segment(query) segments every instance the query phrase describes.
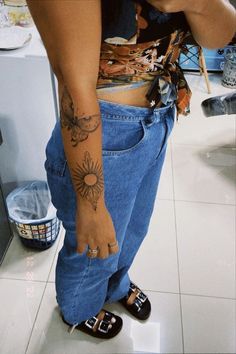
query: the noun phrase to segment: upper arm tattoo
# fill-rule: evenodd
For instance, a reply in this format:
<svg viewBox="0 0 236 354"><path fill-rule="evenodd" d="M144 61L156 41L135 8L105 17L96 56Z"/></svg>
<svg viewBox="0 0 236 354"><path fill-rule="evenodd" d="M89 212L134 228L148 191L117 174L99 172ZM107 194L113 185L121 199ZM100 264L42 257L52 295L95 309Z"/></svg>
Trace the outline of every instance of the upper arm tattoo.
<svg viewBox="0 0 236 354"><path fill-rule="evenodd" d="M100 124L100 114L76 116L75 117L73 103L69 93L65 86L61 98L60 107L60 111L61 127L66 129L71 132L71 142L73 147L77 147L78 143L83 141L87 139L90 133L94 132Z"/></svg>

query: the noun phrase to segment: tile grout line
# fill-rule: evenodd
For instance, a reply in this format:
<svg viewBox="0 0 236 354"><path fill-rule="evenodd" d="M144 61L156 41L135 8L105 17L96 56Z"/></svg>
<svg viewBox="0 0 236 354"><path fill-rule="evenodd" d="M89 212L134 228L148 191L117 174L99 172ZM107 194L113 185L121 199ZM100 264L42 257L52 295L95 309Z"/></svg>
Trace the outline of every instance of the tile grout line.
<svg viewBox="0 0 236 354"><path fill-rule="evenodd" d="M51 283L53 282L49 281L50 273L51 273L54 262L55 259L58 253L59 245L60 245L61 237L64 237L64 230L62 226L61 225L60 236L58 242L58 243L53 259L48 275L46 282L46 284Z"/></svg>
<svg viewBox="0 0 236 354"><path fill-rule="evenodd" d="M29 345L32 335L35 325L37 319L41 306L44 296L46 289L47 284L45 281L45 285L42 295L36 314L33 324L32 328L30 332L29 338L26 346L25 353L26 354L27 354L28 349Z"/></svg>
<svg viewBox="0 0 236 354"><path fill-rule="evenodd" d="M37 279L30 280L30 281L35 282L38 283L46 283L44 282L49 283L47 282L52 283L55 281L51 281L47 280L49 279L50 272L51 272L54 261L59 247L59 244L60 240L57 241L59 241L55 251L55 253L53 257L52 263L50 268L49 271L47 278L44 280L38 280L40 279L36 280ZM30 282L28 280L24 278L19 278L9 277L1 276L1 273L0 275L0 281L1 279L6 280L13 280L22 281L26 281Z"/></svg>
<svg viewBox="0 0 236 354"><path fill-rule="evenodd" d="M192 296L196 297L217 299L230 300L235 301L236 299L236 298L226 297L215 296L211 295L196 294L190 293L179 292L164 291L158 290L144 289L143 287L143 291L155 293L167 294L180 295Z"/></svg>
<svg viewBox="0 0 236 354"><path fill-rule="evenodd" d="M184 354L185 352L184 331L183 318L182 300L181 293L180 271L179 260L178 247L178 243L177 224L176 208L175 197L175 189L174 178L174 174L173 167L174 169L173 158L173 144L171 140L171 152L170 150L171 158L171 168L172 182L173 200L174 212L175 232L176 251L177 261L178 282L179 284L179 295L180 315L181 324L182 344L182 348Z"/></svg>
<svg viewBox="0 0 236 354"><path fill-rule="evenodd" d="M17 278L7 277L0 277L0 280L11 280L22 281L29 282L42 283L46 283L46 280L30 280Z"/></svg>
<svg viewBox="0 0 236 354"><path fill-rule="evenodd" d="M58 244L54 254L50 269L49 270L47 279L45 283L45 285L39 305L35 318L31 331L29 337L25 351L25 354L27 354L27 353L30 343L34 329L38 316L44 298L44 294L45 294L48 282L49 277L54 263L55 258L57 254L58 249L60 240L60 237L62 237L62 230L60 230L58 242Z"/></svg>
<svg viewBox="0 0 236 354"><path fill-rule="evenodd" d="M179 202L190 203L201 204L218 205L227 206L231 206L235 207L236 205L236 204L228 203L213 202L201 201L196 201L180 199L176 199L162 198L158 198L158 200L174 201Z"/></svg>
<svg viewBox="0 0 236 354"><path fill-rule="evenodd" d="M172 144L177 146L196 148L204 147L209 148L220 149L218 148L225 150L223 149L227 149L231 150L235 148L235 146L233 144L228 146L214 145L201 144L197 144L179 143L172 141Z"/></svg>

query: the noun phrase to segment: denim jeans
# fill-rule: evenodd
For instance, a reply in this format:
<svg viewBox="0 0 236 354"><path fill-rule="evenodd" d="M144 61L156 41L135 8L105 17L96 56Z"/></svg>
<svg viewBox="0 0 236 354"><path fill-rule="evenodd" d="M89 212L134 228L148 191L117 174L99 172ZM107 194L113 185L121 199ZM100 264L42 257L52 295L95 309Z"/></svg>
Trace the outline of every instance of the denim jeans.
<svg viewBox="0 0 236 354"><path fill-rule="evenodd" d="M174 104L158 109L144 108L118 104L99 100L102 123L102 149L105 204L112 218L119 244L119 253L110 256L106 259L91 259L86 256L86 251L81 255L76 252L76 238L75 225L76 199L63 147L60 125L58 121L46 148L46 158L45 166L53 203L57 210L58 217L62 222L66 231L63 245L59 252L56 267L56 298L61 312L66 321L71 324L77 324L97 314L102 308L104 304L114 302L122 298L128 293L130 282L128 271L141 244L147 233L155 201L159 181L165 155L168 137L173 127L176 113L176 108Z"/></svg>

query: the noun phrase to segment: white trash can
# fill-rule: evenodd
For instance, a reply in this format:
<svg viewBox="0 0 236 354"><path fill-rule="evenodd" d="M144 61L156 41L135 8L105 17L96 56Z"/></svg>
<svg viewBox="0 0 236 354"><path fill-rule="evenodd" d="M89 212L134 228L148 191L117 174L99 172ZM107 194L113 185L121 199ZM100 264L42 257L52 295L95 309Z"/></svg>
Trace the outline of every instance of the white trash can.
<svg viewBox="0 0 236 354"><path fill-rule="evenodd" d="M47 183L44 181L33 181L26 185L15 189L7 196L6 200L10 221L14 224L22 242L26 247L41 249L47 249L53 245L60 231L60 222L56 215L56 210L51 201L51 197Z"/></svg>

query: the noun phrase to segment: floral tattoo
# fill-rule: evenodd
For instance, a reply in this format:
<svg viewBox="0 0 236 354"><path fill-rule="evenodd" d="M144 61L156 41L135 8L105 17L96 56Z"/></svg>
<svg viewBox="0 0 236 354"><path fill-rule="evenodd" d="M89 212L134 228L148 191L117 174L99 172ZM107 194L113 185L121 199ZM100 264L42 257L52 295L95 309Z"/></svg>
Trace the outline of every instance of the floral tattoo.
<svg viewBox="0 0 236 354"><path fill-rule="evenodd" d="M77 147L78 143L83 141L87 139L90 133L94 132L100 124L100 114L76 116L74 114L74 109L72 100L66 88L64 86L64 90L62 94L60 105L60 109L61 127L66 129L71 132L71 142L73 147Z"/></svg>
<svg viewBox="0 0 236 354"><path fill-rule="evenodd" d="M76 189L82 197L88 200L91 204L94 210L98 209L97 208L97 204L98 200L102 193L104 187L104 183L102 167L98 162L93 162L91 156L87 150L84 155L84 160L82 166L77 163L76 168L72 170L73 172L73 178L75 182Z"/></svg>

